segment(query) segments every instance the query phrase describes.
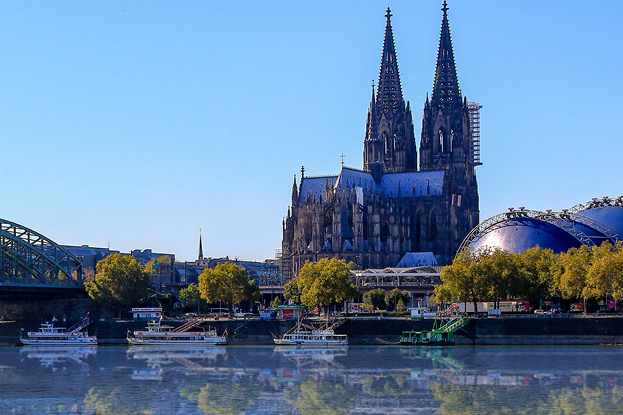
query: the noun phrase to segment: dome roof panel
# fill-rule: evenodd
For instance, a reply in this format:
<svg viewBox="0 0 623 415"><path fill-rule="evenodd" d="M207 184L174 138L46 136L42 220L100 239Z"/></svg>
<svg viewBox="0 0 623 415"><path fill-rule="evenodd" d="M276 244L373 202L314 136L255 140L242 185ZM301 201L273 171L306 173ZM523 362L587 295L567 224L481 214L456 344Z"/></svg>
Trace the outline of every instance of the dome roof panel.
<svg viewBox="0 0 623 415"><path fill-rule="evenodd" d="M563 252L573 247L578 247L582 244L571 235L560 228L547 222L535 218L525 217L520 218L511 218L496 224L487 229L477 236L475 240L470 244L470 247L477 250L486 246L502 249L514 253L520 253L537 245L545 249L550 249L557 253Z"/></svg>
<svg viewBox="0 0 623 415"><path fill-rule="evenodd" d="M603 206L577 212L580 214L594 220L598 221L611 232L609 233L618 235L619 239L623 239L623 207L619 206Z"/></svg>

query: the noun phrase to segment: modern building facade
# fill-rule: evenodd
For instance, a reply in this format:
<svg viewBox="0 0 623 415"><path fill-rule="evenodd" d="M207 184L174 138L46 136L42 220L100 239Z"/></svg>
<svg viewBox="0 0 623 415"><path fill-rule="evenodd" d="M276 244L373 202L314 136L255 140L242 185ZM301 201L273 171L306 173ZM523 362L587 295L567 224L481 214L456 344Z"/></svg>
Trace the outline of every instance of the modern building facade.
<svg viewBox="0 0 623 415"><path fill-rule="evenodd" d="M363 152L363 169L343 166L339 174L326 176L306 176L303 167L298 184L295 176L292 191L292 203L283 222L282 257L282 270L286 280L295 276L305 262L334 257L356 263L360 269L392 267L408 252L432 252L442 265L450 262L464 238L479 221L479 205L475 166L479 165L479 131L473 128L478 125L480 105L468 102L461 94L454 58L447 13L448 7L444 1L436 68L432 95L425 102L419 148L419 164L410 102L404 100L391 21L392 13L387 8L385 33L378 84L372 94L367 120Z"/></svg>

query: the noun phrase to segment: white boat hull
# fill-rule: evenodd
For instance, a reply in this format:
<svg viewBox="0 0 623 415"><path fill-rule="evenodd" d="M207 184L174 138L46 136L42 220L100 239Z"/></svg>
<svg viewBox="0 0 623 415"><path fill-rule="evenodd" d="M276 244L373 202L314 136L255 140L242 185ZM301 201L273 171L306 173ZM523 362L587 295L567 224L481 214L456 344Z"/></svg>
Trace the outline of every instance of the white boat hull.
<svg viewBox="0 0 623 415"><path fill-rule="evenodd" d="M85 338L71 339L73 338L65 339L53 339L49 340L31 339L21 339L21 341L24 345L49 346L82 346L97 345L97 339L94 337L83 337Z"/></svg>
<svg viewBox="0 0 623 415"><path fill-rule="evenodd" d="M127 340L130 345L151 345L174 346L201 346L220 345L224 345L228 343L225 337L219 337L211 338L203 340L187 340L165 339L144 339L132 337L128 337Z"/></svg>
<svg viewBox="0 0 623 415"><path fill-rule="evenodd" d="M325 341L319 340L292 340L278 339L274 339L275 345L286 346L294 346L317 347L328 347L335 346L333 347L345 346L349 345L347 340L329 340Z"/></svg>

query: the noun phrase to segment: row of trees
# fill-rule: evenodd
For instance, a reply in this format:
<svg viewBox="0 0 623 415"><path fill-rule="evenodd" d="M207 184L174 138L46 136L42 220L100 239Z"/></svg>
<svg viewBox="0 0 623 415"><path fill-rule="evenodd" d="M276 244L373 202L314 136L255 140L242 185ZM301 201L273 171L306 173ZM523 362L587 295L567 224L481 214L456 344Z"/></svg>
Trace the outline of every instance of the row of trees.
<svg viewBox="0 0 623 415"><path fill-rule="evenodd" d="M89 281L85 282L85 289L89 296L97 303L103 306L112 308L119 312L125 307L138 304L148 299L150 294L151 274L155 263L150 263L144 268L131 256L126 256L119 254L113 254L97 263L95 276ZM257 301L262 297L259 288L253 281L248 280L245 270L232 263L219 264L213 269L205 269L199 277L199 285L193 283L186 289L180 291L180 299L195 304L204 304L220 302L226 302L230 315L234 304L244 300Z"/></svg>
<svg viewBox="0 0 623 415"><path fill-rule="evenodd" d="M147 299L150 294L151 273L159 263L150 261L144 269L132 256L114 254L97 263L96 275L85 284L86 291L93 300L102 305L112 307L119 312L122 308L137 304ZM296 304L303 304L309 307L324 307L327 312L329 307L360 295L353 282L349 272L355 265L335 258L305 263L298 276L286 284L284 297ZM225 303L231 316L234 304L247 300L254 302L261 299L261 293L258 286L252 281L248 280L245 270L232 263L217 264L214 269L205 269L199 277L199 284L190 284L188 288L181 290L179 297L182 301L205 308L210 304L221 302ZM400 310L404 309L409 300L408 292L395 289L388 294L380 288L364 294L365 306L369 309L388 309Z"/></svg>
<svg viewBox="0 0 623 415"><path fill-rule="evenodd" d="M598 246L590 247L584 245L556 255L552 250L537 247L529 249L519 255L498 249L486 248L474 252L468 249L459 253L451 265L443 268L441 275L443 284L435 288L436 301L445 302L459 301L474 303L474 309L480 301L495 302L506 299L516 299L528 301L532 304L538 304L542 298L558 297L566 299L580 299L585 302L591 299L611 298L617 300L623 299L623 246L619 243L615 245L606 242Z"/></svg>
<svg viewBox="0 0 623 415"><path fill-rule="evenodd" d="M410 299L409 293L406 291L402 291L396 288L387 293L381 288L377 288L363 294L363 299L364 303L363 307L369 310L390 310L401 311L405 309Z"/></svg>

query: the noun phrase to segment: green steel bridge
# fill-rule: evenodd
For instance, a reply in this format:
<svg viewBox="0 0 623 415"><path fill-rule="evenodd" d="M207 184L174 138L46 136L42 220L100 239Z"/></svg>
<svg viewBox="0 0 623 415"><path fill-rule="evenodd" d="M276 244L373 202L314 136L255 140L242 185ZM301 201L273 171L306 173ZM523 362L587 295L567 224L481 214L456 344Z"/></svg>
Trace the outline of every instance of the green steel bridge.
<svg viewBox="0 0 623 415"><path fill-rule="evenodd" d="M11 221L0 219L0 295L41 294L57 293L67 295L84 290L84 275L81 261L68 251L50 239L39 233Z"/></svg>

